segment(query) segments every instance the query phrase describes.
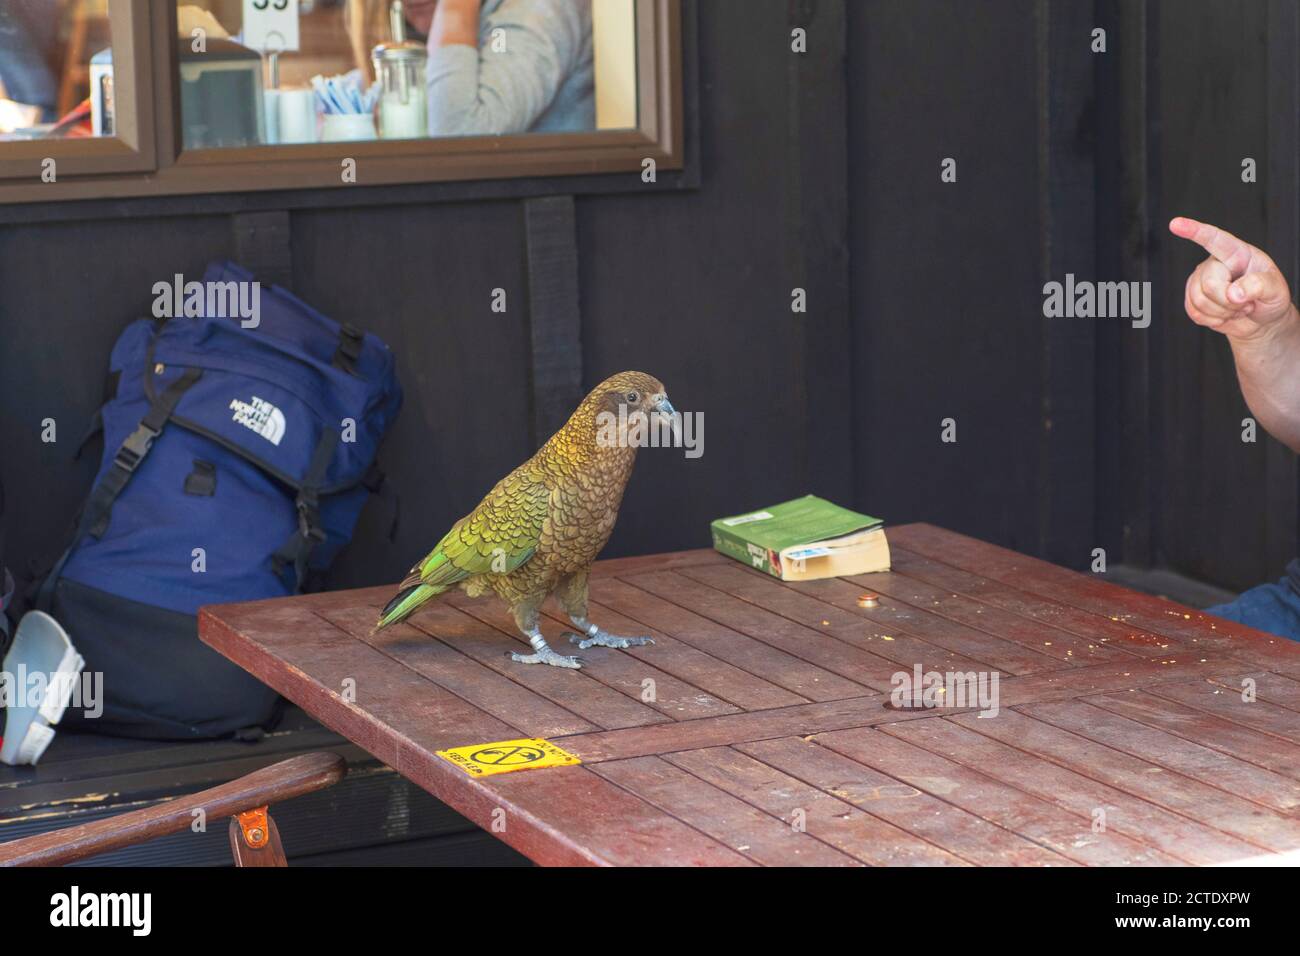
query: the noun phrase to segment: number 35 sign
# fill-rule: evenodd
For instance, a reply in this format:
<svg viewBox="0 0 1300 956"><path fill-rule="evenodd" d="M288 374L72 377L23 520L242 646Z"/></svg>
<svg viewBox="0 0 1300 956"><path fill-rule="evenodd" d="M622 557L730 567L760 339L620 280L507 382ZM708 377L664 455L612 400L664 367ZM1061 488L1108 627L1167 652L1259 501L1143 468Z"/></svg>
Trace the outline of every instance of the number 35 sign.
<svg viewBox="0 0 1300 956"><path fill-rule="evenodd" d="M299 0L243 0L243 43L250 48L265 52L296 51L299 47Z"/></svg>

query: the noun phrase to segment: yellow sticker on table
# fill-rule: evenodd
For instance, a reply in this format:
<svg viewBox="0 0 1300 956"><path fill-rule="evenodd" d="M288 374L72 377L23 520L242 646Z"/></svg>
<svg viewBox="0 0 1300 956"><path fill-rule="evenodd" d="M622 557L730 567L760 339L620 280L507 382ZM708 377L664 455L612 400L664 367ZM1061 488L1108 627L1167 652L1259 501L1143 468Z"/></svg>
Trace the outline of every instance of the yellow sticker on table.
<svg viewBox="0 0 1300 956"><path fill-rule="evenodd" d="M522 770L542 769L550 767L580 765L582 760L544 739L530 738L471 745L436 751L437 754L472 776L484 776Z"/></svg>

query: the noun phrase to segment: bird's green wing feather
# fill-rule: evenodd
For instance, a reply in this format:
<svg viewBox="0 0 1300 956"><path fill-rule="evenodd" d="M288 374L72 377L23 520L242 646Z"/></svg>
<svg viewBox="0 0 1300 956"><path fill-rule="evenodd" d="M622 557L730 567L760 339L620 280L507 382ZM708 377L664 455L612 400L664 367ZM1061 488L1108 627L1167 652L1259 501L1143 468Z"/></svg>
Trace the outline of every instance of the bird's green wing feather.
<svg viewBox="0 0 1300 956"><path fill-rule="evenodd" d="M475 573L507 573L516 569L530 558L537 548L547 516L550 491L546 486L526 472L518 470L498 483L477 507L455 525L424 560L412 570L409 581L445 589Z"/></svg>
<svg viewBox="0 0 1300 956"><path fill-rule="evenodd" d="M413 568L380 614L376 630L405 619L434 597L475 574L504 574L515 570L531 558L546 531L551 492L543 482L529 472L527 463L501 480L473 511L455 524L429 555Z"/></svg>

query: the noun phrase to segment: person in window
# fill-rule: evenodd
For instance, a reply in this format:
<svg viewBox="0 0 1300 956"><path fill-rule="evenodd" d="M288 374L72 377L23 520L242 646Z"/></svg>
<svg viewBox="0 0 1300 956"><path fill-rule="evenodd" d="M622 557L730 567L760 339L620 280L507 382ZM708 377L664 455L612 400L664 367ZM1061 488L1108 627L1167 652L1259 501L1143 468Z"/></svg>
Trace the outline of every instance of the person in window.
<svg viewBox="0 0 1300 956"><path fill-rule="evenodd" d="M1184 306L1192 321L1223 334L1231 345L1241 391L1255 419L1267 432L1294 451L1300 453L1300 317L1285 277L1267 253L1214 226L1181 217L1171 220L1170 229L1177 236L1195 242L1211 255L1195 269L1186 283ZM1294 640L1300 640L1300 559L1291 560L1281 581L1255 586L1228 603L1206 609L1207 613Z"/></svg>
<svg viewBox="0 0 1300 956"><path fill-rule="evenodd" d="M39 108L38 122L51 122L56 118L57 79L49 63L49 57L58 41L58 11L53 4L38 3L34 0L0 0L0 82L4 96L16 102Z"/></svg>
<svg viewBox="0 0 1300 956"><path fill-rule="evenodd" d="M429 136L442 136L585 131L595 129L595 103L591 0L407 0L405 7L407 20L428 38Z"/></svg>

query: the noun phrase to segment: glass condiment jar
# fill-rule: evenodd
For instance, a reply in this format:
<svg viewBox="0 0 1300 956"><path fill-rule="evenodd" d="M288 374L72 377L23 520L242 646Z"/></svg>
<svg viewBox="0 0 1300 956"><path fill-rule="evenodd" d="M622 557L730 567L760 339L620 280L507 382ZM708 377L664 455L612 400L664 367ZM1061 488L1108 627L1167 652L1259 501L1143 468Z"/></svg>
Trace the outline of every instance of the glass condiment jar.
<svg viewBox="0 0 1300 956"><path fill-rule="evenodd" d="M381 91L378 107L380 136L384 139L425 138L428 134L427 95L426 87L428 54L423 44L406 40L404 11L400 0L395 0L390 9L391 41L379 44L372 50L372 60Z"/></svg>

